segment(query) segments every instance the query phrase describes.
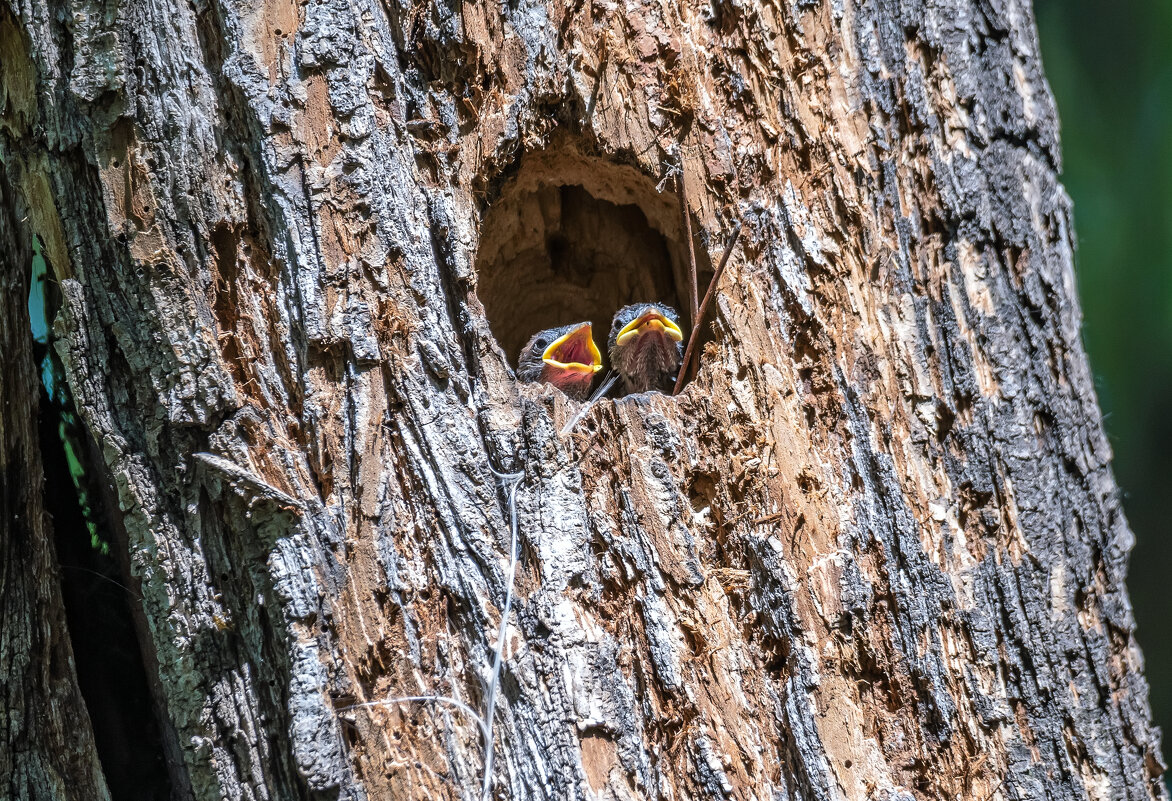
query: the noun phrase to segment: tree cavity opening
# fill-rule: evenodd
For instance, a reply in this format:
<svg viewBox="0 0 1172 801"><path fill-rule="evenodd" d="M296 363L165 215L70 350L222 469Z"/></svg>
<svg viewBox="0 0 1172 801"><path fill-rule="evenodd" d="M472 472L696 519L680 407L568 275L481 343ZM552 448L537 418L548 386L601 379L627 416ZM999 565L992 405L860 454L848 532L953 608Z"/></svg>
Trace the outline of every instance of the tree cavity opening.
<svg viewBox="0 0 1172 801"><path fill-rule="evenodd" d="M595 341L605 356L612 317L622 306L642 302L662 302L678 310L685 335L691 328L688 254L674 182L668 182L664 192L657 192L653 181L635 168L580 154L570 147L560 147L528 154L483 215L476 263L477 293L497 341L515 368L519 351L535 332L588 319L592 323ZM701 298L713 271L703 247L697 242L696 255Z"/></svg>

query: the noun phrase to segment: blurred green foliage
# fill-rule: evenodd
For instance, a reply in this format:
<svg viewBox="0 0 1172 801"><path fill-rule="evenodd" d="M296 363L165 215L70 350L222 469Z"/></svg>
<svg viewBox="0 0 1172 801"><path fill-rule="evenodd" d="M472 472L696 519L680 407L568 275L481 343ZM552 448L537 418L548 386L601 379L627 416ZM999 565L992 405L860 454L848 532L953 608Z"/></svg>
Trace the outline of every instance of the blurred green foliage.
<svg viewBox="0 0 1172 801"><path fill-rule="evenodd" d="M93 504L97 497L92 493L82 457L84 433L64 377L64 367L56 353L49 345L51 334L49 321L51 317L49 300L51 281L41 249L40 238L33 236L33 256L28 306L29 318L37 355L40 360L40 375L46 393L42 400L42 414L53 414L57 421L57 431L64 449L65 459L87 529L91 546L106 556L110 551L110 543L99 534L98 516Z"/></svg>
<svg viewBox="0 0 1172 801"><path fill-rule="evenodd" d="M1058 102L1064 158L1064 182L1073 199L1078 246L1076 265L1084 317L1084 336L1115 457L1115 472L1137 543L1130 562L1128 583L1138 623L1137 638L1144 651L1155 719L1167 731L1172 731L1172 585L1167 574L1172 562L1172 540L1166 533L1172 486L1172 127L1172 3L1167 0L1035 0L1045 70Z"/></svg>

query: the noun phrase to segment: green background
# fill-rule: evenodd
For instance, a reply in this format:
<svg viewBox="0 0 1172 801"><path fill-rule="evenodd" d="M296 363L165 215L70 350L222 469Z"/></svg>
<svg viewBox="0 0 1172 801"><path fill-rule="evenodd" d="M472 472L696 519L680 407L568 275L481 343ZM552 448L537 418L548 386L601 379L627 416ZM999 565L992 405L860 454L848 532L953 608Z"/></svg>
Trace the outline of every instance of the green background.
<svg viewBox="0 0 1172 801"><path fill-rule="evenodd" d="M1084 337L1115 458L1115 473L1137 542L1129 566L1128 584L1138 624L1137 638L1144 652L1155 720L1166 730L1172 725L1172 584L1172 540L1166 534L1165 518L1172 493L1172 294L1172 70L1172 0L1035 0L1045 71L1058 102L1064 160L1063 181L1073 200L1078 246L1076 265L1084 318Z"/></svg>

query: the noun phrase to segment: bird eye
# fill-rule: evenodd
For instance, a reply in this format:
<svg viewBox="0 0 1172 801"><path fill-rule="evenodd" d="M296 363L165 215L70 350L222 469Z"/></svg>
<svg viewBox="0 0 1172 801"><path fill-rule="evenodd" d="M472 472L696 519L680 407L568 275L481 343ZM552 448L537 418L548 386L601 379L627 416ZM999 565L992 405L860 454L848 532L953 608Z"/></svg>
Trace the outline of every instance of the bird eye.
<svg viewBox="0 0 1172 801"><path fill-rule="evenodd" d="M536 338L534 345L536 349L544 350L549 345L548 341L544 338Z"/></svg>

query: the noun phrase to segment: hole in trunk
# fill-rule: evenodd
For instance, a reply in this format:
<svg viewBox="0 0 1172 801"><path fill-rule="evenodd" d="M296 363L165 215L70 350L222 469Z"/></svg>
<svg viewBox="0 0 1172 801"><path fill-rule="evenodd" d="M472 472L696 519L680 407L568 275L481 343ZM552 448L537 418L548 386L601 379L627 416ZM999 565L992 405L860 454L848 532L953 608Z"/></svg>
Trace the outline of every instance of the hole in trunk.
<svg viewBox="0 0 1172 801"><path fill-rule="evenodd" d="M109 510L116 504L113 487L101 479L95 444L82 424L68 390L60 360L50 348L50 323L60 305L60 292L47 267L36 236L28 304L30 324L42 380L38 425L47 511L51 514L55 550L61 571L61 591L78 684L92 728L95 745L112 801L164 801L172 797L172 784L146 666L138 637L146 621L136 621L131 606L141 602L129 576L125 539L115 538Z"/></svg>
<svg viewBox="0 0 1172 801"><path fill-rule="evenodd" d="M635 168L588 156L566 146L525 155L514 175L505 182L483 217L476 263L477 293L498 342L515 368L519 352L531 336L541 330L586 320L592 322L594 339L606 360L607 341L614 313L628 303L661 302L677 310L685 337L691 331L689 261L675 185L669 180L663 192L657 192L653 181ZM696 241L699 293L702 298L713 272L704 246Z"/></svg>
<svg viewBox="0 0 1172 801"><path fill-rule="evenodd" d="M101 506L110 499L90 490L79 495L79 475L83 481L87 458L73 450L79 445L88 451L91 447L68 400L61 402L62 387L56 387L57 402L42 388L40 411L40 440L45 476L45 498L50 499L55 547L61 569L62 594L79 686L91 722L96 748L113 801L163 801L171 797L171 785L160 732L130 605L140 601L114 556L110 532L104 530Z"/></svg>

